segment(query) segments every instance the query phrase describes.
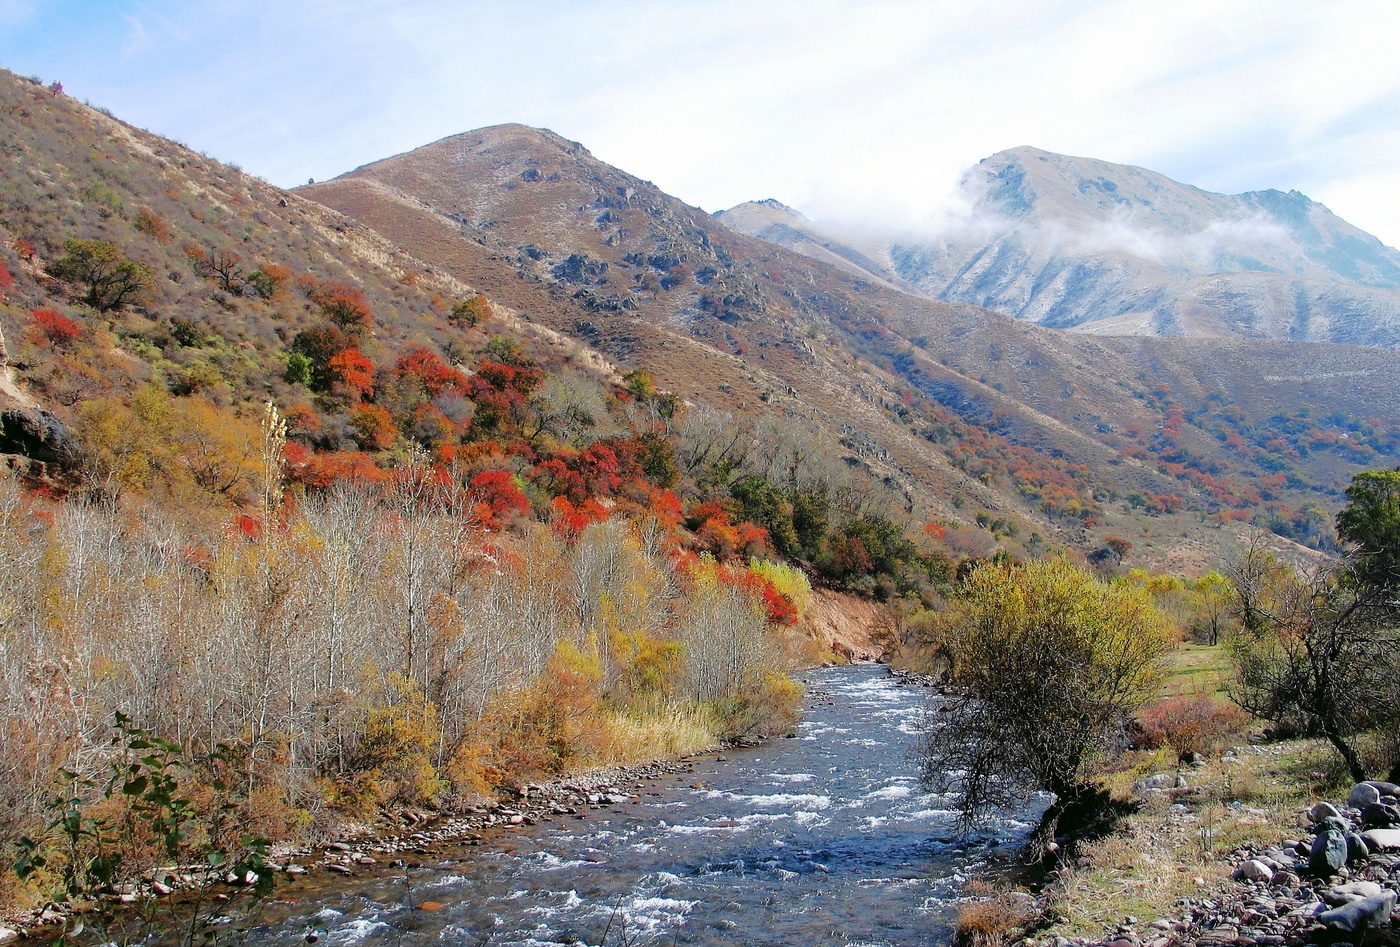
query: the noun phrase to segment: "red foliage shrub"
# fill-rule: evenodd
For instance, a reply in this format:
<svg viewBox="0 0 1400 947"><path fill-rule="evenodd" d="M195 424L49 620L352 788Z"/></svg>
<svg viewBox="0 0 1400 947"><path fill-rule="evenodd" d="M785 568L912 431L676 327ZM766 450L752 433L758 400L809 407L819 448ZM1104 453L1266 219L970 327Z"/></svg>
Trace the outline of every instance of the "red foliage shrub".
<svg viewBox="0 0 1400 947"><path fill-rule="evenodd" d="M293 437L313 435L321 431L322 425L320 417L312 407L304 403L299 403L288 407L282 415L287 427L288 434Z"/></svg>
<svg viewBox="0 0 1400 947"><path fill-rule="evenodd" d="M36 341L42 341L59 348L65 347L81 337L83 329L82 325L51 308L40 308L31 312L31 322L37 336Z"/></svg>
<svg viewBox="0 0 1400 947"><path fill-rule="evenodd" d="M469 487L476 501L474 511L483 527L490 530L500 530L516 515L525 516L531 512L528 499L520 489L513 474L505 469L482 471L470 480Z"/></svg>
<svg viewBox="0 0 1400 947"><path fill-rule="evenodd" d="M0 294L3 294L13 287L14 283L13 275L4 261L0 259Z"/></svg>
<svg viewBox="0 0 1400 947"><path fill-rule="evenodd" d="M558 496L552 502L553 516L552 525L557 534L568 540L576 539L587 526L594 522L606 521L611 515L611 511L590 497L577 506L564 496Z"/></svg>
<svg viewBox="0 0 1400 947"><path fill-rule="evenodd" d="M318 282L308 277L308 295L319 307L328 320L345 331L361 335L371 330L374 326L371 310L363 292L347 284L338 282Z"/></svg>
<svg viewBox="0 0 1400 947"><path fill-rule="evenodd" d="M465 376L445 363L440 357L424 346L411 346L396 362L394 372L397 376L413 378L421 384L428 397L436 398L444 392L450 390L466 391L467 380Z"/></svg>
<svg viewBox="0 0 1400 947"><path fill-rule="evenodd" d="M496 432L517 433L525 415L527 397L544 378L537 366L508 364L488 360L479 363L476 373L467 380L467 395L476 405L476 413L472 423L472 429L487 436Z"/></svg>
<svg viewBox="0 0 1400 947"><path fill-rule="evenodd" d="M333 387L360 398L368 397L374 390L374 365L362 352L352 348L341 351L330 359L327 366Z"/></svg>
<svg viewBox="0 0 1400 947"><path fill-rule="evenodd" d="M339 452L312 454L300 445L290 442L286 446L288 480L315 488L326 488L340 481L356 480L371 483L381 482L387 478L387 472L378 466L372 457L360 452Z"/></svg>
<svg viewBox="0 0 1400 947"><path fill-rule="evenodd" d="M1169 744L1180 753L1209 754L1238 739L1248 725L1248 715L1232 704L1200 695L1183 695L1162 700L1145 708L1138 717L1145 745L1153 747Z"/></svg>

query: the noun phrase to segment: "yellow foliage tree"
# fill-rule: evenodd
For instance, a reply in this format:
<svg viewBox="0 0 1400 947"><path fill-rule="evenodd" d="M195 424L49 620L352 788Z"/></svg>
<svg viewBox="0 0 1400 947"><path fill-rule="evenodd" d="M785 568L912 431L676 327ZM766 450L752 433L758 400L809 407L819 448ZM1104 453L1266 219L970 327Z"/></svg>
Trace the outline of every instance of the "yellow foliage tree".
<svg viewBox="0 0 1400 947"><path fill-rule="evenodd" d="M1025 800L1033 791L1047 790L1057 797L1042 821L1042 839L1051 836L1060 817L1075 807L1097 808L1105 799L1093 783L1099 763L1124 725L1154 690L1160 659L1173 642L1170 624L1154 606L1148 591L1135 585L1106 583L1090 572L1057 558L1017 565L983 564L962 585L950 634L956 680L963 692L951 702L943 724L925 736L924 777L934 791L954 792L965 821Z"/></svg>

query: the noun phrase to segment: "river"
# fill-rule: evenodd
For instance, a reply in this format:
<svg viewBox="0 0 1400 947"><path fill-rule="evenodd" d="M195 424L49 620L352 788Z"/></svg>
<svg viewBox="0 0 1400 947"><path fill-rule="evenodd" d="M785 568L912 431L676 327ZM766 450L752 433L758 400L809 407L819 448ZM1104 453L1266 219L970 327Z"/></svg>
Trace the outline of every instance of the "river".
<svg viewBox="0 0 1400 947"><path fill-rule="evenodd" d="M323 946L389 945L748 944L942 945L950 942L955 899L966 876L1000 848L1023 840L1034 813L1005 818L969 838L958 837L942 799L921 793L912 748L924 706L924 689L905 686L878 666L855 666L807 672L808 704L795 736L752 748L697 757L693 772L646 783L630 802L515 830L505 840L449 852L408 868L383 866L377 874L333 879L297 901L268 905L251 939L259 943L294 945L312 934Z"/></svg>

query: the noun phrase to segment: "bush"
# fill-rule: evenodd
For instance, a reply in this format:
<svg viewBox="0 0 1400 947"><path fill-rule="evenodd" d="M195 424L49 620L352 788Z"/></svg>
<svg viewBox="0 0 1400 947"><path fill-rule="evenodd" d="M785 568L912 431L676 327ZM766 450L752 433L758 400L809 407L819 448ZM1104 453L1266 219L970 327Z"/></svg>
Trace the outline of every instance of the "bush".
<svg viewBox="0 0 1400 947"><path fill-rule="evenodd" d="M959 908L954 935L954 944L958 947L1000 947L1013 941L1026 925L1035 920L1034 901L1024 894L1004 892L992 897L965 903Z"/></svg>
<svg viewBox="0 0 1400 947"><path fill-rule="evenodd" d="M1211 755L1238 739L1244 732L1249 719L1237 706L1202 695L1183 695L1162 700L1144 709L1138 716L1145 746L1153 748L1168 745L1181 754Z"/></svg>
<svg viewBox="0 0 1400 947"><path fill-rule="evenodd" d="M947 705L943 723L927 733L923 749L925 783L936 792L954 792L964 826L987 813L1023 802L1035 791L1046 790L1057 797L1043 818L1040 841L1047 841L1062 813L1096 805L1102 794L1093 784L1103 758L1156 684L1158 660L1171 645L1171 628L1143 589L1105 583L1092 573L1058 558L1017 565L985 563L974 569L961 586L949 635L956 678L963 691Z"/></svg>
<svg viewBox="0 0 1400 947"><path fill-rule="evenodd" d="M434 802L447 785L438 776L432 761L432 754L438 735L438 720L436 707L428 701L406 680L399 679L394 682L401 699L399 703L374 708L368 713L351 760L351 768L356 774L360 800L375 805L416 805Z"/></svg>

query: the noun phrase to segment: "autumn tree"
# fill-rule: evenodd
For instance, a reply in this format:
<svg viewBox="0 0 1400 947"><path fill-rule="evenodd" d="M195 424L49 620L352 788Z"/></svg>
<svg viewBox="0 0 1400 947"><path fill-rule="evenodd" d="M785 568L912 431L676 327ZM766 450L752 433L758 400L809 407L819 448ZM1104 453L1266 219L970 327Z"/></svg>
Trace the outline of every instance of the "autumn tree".
<svg viewBox="0 0 1400 947"><path fill-rule="evenodd" d="M1231 640L1236 680L1230 696L1247 712L1291 730L1322 736L1337 752L1356 781L1368 778L1358 742L1365 731L1394 725L1394 682L1400 671L1400 638L1382 609L1368 607L1364 591L1329 569L1306 576L1255 543L1231 568L1235 616L1240 628Z"/></svg>
<svg viewBox="0 0 1400 947"><path fill-rule="evenodd" d="M245 281L245 274L242 255L230 248L223 247L206 250L196 246L186 247L186 252L196 273L202 277L214 280L226 292L239 292Z"/></svg>
<svg viewBox="0 0 1400 947"><path fill-rule="evenodd" d="M1050 842L1062 817L1073 811L1082 819L1102 807L1107 794L1095 784L1098 768L1134 713L1151 694L1158 675L1158 663L1171 644L1170 627L1143 589L1105 583L1092 573L1058 558L1015 564L983 563L960 586L948 632L957 690L923 740L923 778L930 790L953 793L964 825L1002 808L1022 803L1038 790L1055 795L1036 834L1040 843Z"/></svg>
<svg viewBox="0 0 1400 947"><path fill-rule="evenodd" d="M1400 771L1400 712L1396 708L1396 680L1400 675L1400 490L1400 470L1356 474L1347 491L1348 503L1337 517L1338 534L1353 547L1337 566L1304 575L1271 555L1257 540L1232 568L1234 610L1240 629L1233 642L1236 676L1235 701L1252 714L1282 725L1322 736L1337 751L1354 780L1368 778L1360 744L1368 732L1382 733L1391 745L1392 763Z"/></svg>
<svg viewBox="0 0 1400 947"><path fill-rule="evenodd" d="M342 330L356 336L363 336L373 329L374 323L370 307L363 292L345 283L328 282L312 285L309 295L330 322Z"/></svg>
<svg viewBox="0 0 1400 947"><path fill-rule="evenodd" d="M126 259L115 245L104 241L71 239L64 243L65 254L52 268L53 275L60 279L84 286L83 301L101 313L113 310L128 302L136 301L154 285L154 272L147 264Z"/></svg>

